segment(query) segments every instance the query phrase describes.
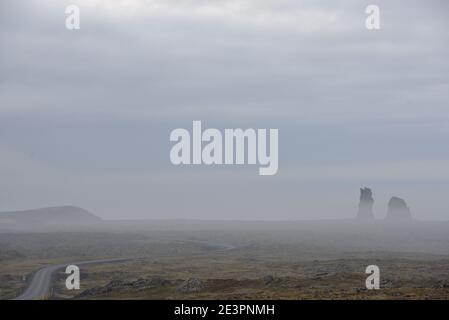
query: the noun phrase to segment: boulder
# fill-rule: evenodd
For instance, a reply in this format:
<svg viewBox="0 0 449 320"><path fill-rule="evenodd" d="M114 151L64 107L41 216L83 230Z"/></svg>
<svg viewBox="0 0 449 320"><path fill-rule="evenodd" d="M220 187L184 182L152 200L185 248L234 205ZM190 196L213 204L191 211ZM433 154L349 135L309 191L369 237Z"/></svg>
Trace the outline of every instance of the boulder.
<svg viewBox="0 0 449 320"><path fill-rule="evenodd" d="M178 291L185 293L198 292L202 290L205 286L201 280L197 278L189 278L189 279L185 281L180 285L177 288Z"/></svg>

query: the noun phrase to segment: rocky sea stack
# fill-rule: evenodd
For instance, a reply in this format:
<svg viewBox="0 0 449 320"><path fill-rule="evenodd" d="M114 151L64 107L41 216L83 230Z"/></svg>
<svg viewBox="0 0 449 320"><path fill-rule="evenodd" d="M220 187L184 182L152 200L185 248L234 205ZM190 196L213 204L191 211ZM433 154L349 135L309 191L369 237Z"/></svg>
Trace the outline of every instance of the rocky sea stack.
<svg viewBox="0 0 449 320"><path fill-rule="evenodd" d="M388 205L388 209L386 219L393 220L411 220L412 216L410 210L405 201L406 200L396 197L392 197L389 202Z"/></svg>
<svg viewBox="0 0 449 320"><path fill-rule="evenodd" d="M373 208L374 200L372 194L372 190L369 188L364 187L366 188L360 188L360 198L359 207L358 211L357 218L368 219L374 219Z"/></svg>

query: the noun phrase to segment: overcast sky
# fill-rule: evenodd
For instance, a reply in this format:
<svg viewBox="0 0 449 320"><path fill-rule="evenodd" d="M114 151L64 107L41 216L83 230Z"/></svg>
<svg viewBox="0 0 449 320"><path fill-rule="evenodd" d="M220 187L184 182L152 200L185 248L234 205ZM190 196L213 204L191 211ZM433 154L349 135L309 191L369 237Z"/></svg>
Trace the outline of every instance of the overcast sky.
<svg viewBox="0 0 449 320"><path fill-rule="evenodd" d="M418 1L180 0L25 0L0 0L0 211L70 204L83 207L104 218L293 219L351 218L356 215L360 187L367 186L374 190L376 217L384 218L388 199L393 195L406 199L416 219L449 219L449 3L445 1ZM276 176L258 176L258 166L173 167L169 158L169 131L180 127L191 129L193 119L203 121L203 127L228 128L279 128L279 170ZM70 31L65 28L65 6L76 3L81 9L81 30ZM365 28L365 7L374 3L380 7L381 30L370 31Z"/></svg>

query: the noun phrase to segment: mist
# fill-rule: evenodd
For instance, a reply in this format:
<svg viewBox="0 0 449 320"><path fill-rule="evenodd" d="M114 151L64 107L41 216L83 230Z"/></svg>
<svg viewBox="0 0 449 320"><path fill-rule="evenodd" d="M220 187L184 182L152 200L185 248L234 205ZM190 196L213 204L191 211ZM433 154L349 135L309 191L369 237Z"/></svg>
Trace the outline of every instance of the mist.
<svg viewBox="0 0 449 320"><path fill-rule="evenodd" d="M417 220L448 220L449 152L447 147L449 82L448 4L443 1L408 1L406 5L378 0L382 16L380 31L372 32L365 29L365 7L371 2L350 0L340 2L322 1L97 1L5 0L0 6L0 212L63 205L80 206L107 220L114 219L296 220L351 219L356 216L359 187L369 186L374 192L374 212L377 219L385 218L388 200L393 196L404 197ZM192 120L201 120L205 126L217 128L275 128L279 130L279 169L275 176L260 177L253 166L173 166L169 159L170 147L169 134L173 129L191 126ZM66 31L64 7L69 4L79 5L81 12L81 30Z"/></svg>

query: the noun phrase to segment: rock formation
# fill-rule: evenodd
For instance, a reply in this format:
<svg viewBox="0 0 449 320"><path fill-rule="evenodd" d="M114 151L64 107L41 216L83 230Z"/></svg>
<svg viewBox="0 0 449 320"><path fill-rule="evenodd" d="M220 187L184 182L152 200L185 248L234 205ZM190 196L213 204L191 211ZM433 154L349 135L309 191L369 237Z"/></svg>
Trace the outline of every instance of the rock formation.
<svg viewBox="0 0 449 320"><path fill-rule="evenodd" d="M125 281L117 279L110 281L107 285L94 287L86 290L77 295L78 298L81 298L93 296L105 295L109 294L113 292L128 291L140 291L170 285L172 281L164 279L159 276L154 276L149 278L140 278L136 280L132 281Z"/></svg>
<svg viewBox="0 0 449 320"><path fill-rule="evenodd" d="M410 210L405 201L406 200L396 197L392 197L389 202L388 205L388 209L386 219L397 220L402 220L406 219L409 220L412 218Z"/></svg>
<svg viewBox="0 0 449 320"><path fill-rule="evenodd" d="M365 187L360 189L360 199L358 212L357 216L358 218L367 219L374 219L373 208L374 200L372 196L372 192L370 188Z"/></svg>
<svg viewBox="0 0 449 320"><path fill-rule="evenodd" d="M189 279L185 281L180 285L177 288L178 291L185 293L198 292L202 290L205 286L203 282L200 279L196 278L189 278Z"/></svg>

